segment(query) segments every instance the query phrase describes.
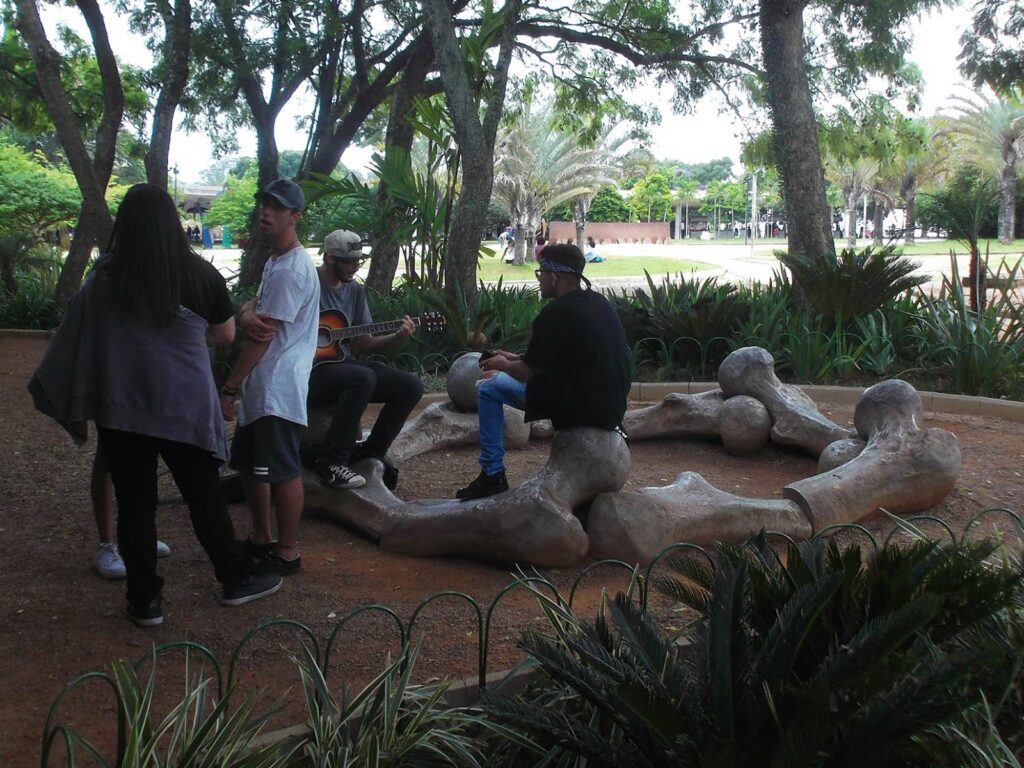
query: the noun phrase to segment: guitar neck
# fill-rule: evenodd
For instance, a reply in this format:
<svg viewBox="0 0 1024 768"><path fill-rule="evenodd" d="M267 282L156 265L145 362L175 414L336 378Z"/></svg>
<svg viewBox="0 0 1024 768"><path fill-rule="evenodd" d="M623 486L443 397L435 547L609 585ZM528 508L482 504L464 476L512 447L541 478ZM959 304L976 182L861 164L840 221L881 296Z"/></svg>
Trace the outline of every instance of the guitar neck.
<svg viewBox="0 0 1024 768"><path fill-rule="evenodd" d="M393 331L401 326L401 320L381 322L330 330L330 337L331 341L340 341L358 336L371 335ZM411 318L414 325L418 326L422 323L420 317Z"/></svg>

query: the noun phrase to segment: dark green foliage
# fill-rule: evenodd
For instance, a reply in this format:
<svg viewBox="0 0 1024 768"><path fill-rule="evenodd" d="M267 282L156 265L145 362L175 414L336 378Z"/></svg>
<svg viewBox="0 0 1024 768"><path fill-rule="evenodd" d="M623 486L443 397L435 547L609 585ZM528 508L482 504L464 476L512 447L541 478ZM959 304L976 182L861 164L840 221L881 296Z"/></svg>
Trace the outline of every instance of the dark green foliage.
<svg viewBox="0 0 1024 768"><path fill-rule="evenodd" d="M677 639L669 638L655 619L622 594L602 607L593 625L546 600L554 634L528 633L521 644L549 678L551 688L585 705L539 712L528 700L492 697L484 707L489 716L523 731L541 745L588 758L588 764L604 766L902 766L930 764L932 750L943 750L943 735L935 726L952 722L977 701L975 690L998 696L1006 690L1006 679L1018 673L1019 649L985 628L1020 596L1020 568L997 560L995 542L940 544L927 540L868 552L817 539L776 552L763 535L743 546L717 545L714 566L679 556L669 559L674 576L657 578L653 586L688 607L698 617Z"/></svg>
<svg viewBox="0 0 1024 768"><path fill-rule="evenodd" d="M835 256L828 254L805 256L776 252L779 261L791 271L794 280L801 288L812 311L819 317L835 321L837 327L842 327L853 319L870 313L888 301L925 282L927 277L911 275L919 265L903 258L901 251L893 246L879 248L868 247L861 250L845 249Z"/></svg>
<svg viewBox="0 0 1024 768"><path fill-rule="evenodd" d="M632 221L629 206L613 186L605 186L598 191L593 200L587 216L590 222L627 222ZM573 219L571 214L563 220L569 221Z"/></svg>
<svg viewBox="0 0 1024 768"><path fill-rule="evenodd" d="M746 292L741 293L732 283L719 284L716 278L690 279L680 273L677 281L666 275L658 285L645 270L649 290L637 289L613 298L637 365L652 365L658 369L660 379L682 376L713 376L718 364L733 349L732 334L747 310Z"/></svg>

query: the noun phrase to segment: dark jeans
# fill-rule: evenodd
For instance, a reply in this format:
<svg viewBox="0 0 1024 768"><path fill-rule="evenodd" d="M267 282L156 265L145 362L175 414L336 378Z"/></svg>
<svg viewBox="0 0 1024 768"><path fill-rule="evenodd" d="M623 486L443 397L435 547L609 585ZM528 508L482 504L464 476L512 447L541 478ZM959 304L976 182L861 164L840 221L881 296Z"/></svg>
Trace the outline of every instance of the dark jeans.
<svg viewBox="0 0 1024 768"><path fill-rule="evenodd" d="M368 403L384 403L383 407L362 450L369 455L383 457L401 430L406 418L422 397L424 387L417 376L376 362L345 362L320 364L312 370L307 401L310 407L333 406L332 420L319 459L330 464L347 464L360 434L360 421Z"/></svg>
<svg viewBox="0 0 1024 768"><path fill-rule="evenodd" d="M134 604L146 604L161 593L163 579L156 573L156 555L157 457L162 456L188 506L195 534L214 566L216 577L222 584L234 584L248 574L247 559L236 543L232 522L220 490L217 458L197 446L98 426L100 446L108 460L117 502L117 527L118 545L127 573L127 599Z"/></svg>

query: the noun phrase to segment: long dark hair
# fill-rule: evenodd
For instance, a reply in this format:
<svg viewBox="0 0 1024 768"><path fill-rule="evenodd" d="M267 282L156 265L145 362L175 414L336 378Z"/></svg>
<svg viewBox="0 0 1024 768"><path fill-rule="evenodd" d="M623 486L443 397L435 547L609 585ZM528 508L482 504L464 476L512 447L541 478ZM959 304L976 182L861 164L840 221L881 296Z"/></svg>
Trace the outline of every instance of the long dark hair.
<svg viewBox="0 0 1024 768"><path fill-rule="evenodd" d="M202 257L193 251L182 228L174 202L166 191L156 186L142 183L131 186L118 209L107 251L108 257L107 269L115 281L118 300L134 316L159 326L167 325L178 315L183 289L195 296L200 285L204 263Z"/></svg>

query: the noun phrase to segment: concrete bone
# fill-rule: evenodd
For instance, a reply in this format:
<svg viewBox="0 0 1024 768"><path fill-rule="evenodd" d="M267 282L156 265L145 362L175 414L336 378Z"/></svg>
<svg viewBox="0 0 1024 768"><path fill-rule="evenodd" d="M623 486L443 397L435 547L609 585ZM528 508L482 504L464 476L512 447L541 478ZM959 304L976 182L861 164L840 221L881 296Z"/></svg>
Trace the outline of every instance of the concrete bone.
<svg viewBox="0 0 1024 768"><path fill-rule="evenodd" d="M388 453L389 459L396 465L422 453L451 446L477 444L479 435L479 422L477 413L465 413L459 410L449 401L430 404L419 415L407 423L392 445ZM529 442L530 427L523 419L523 411L504 406L504 444L507 449L522 448Z"/></svg>
<svg viewBox="0 0 1024 768"><path fill-rule="evenodd" d="M866 389L856 408L854 420L857 433L867 444L856 457L824 473L787 485L784 489L784 497L798 503L817 531L834 524L856 522L882 508L894 513L905 514L929 509L941 501L955 485L961 466L961 452L956 436L945 430L935 428L921 429L919 425L923 411L920 397L911 385L901 380L887 380Z"/></svg>
<svg viewBox="0 0 1024 768"><path fill-rule="evenodd" d="M659 404L627 411L623 419L623 427L631 439L637 440L664 437L716 436L720 435L719 414L724 398L721 390L713 390L695 395L670 393Z"/></svg>
<svg viewBox="0 0 1024 768"><path fill-rule="evenodd" d="M573 428L559 431L554 437L548 462L541 470L521 484L501 494L475 501L437 500L408 502L389 509L379 542L384 550L419 556L460 556L503 565L519 564L541 567L565 567L578 563L589 550L589 540L573 510L601 493L620 489L628 478L631 462L629 450L621 436L615 432L589 428Z"/></svg>
<svg viewBox="0 0 1024 768"><path fill-rule="evenodd" d="M742 542L763 528L783 532L796 539L806 539L811 533L811 525L798 506L791 501L744 498L717 489L696 472L682 472L671 485L600 495L592 502L588 515L587 531L591 542L590 556L597 559L613 558L646 565L667 546L682 541L704 545L717 541Z"/></svg>
<svg viewBox="0 0 1024 768"><path fill-rule="evenodd" d="M797 387L783 384L774 373L774 360L766 350L758 347L746 347L733 351L721 364L718 374L719 383L726 396L748 395L758 400L766 407L772 418L771 438L776 443L799 447L817 456L833 441L850 437L850 431L837 425L818 412L814 402Z"/></svg>
<svg viewBox="0 0 1024 768"><path fill-rule="evenodd" d="M477 413L478 407L476 385L483 372L478 364L482 353L476 352L468 352L455 359L450 366L446 379L446 391L450 400L454 403L457 410L468 413Z"/></svg>
<svg viewBox="0 0 1024 768"><path fill-rule="evenodd" d="M314 512L361 534L375 542L379 542L381 530L385 522L387 510L404 502L389 491L383 483L383 463L375 459L365 459L352 465L354 469L366 478L366 484L360 488L349 490L334 489L322 484L313 472L303 470L303 483L305 495L304 510Z"/></svg>

